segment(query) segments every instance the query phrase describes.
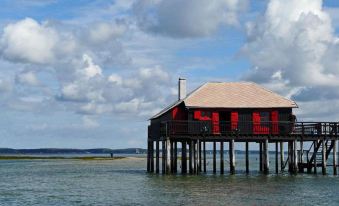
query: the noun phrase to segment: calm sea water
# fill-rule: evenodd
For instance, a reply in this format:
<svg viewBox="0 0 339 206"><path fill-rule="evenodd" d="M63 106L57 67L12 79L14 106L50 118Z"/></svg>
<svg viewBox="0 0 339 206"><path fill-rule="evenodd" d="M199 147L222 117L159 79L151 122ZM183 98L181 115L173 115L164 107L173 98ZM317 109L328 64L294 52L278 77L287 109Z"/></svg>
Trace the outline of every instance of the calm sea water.
<svg viewBox="0 0 339 206"><path fill-rule="evenodd" d="M136 205L339 205L339 176L327 175L290 175L286 174L274 175L263 175L254 171L249 175L244 174L243 167L243 158L237 155L237 175L229 175L227 161L225 165L225 175L214 175L210 173L198 176L166 175L157 175L147 174L145 170L146 162L144 158L130 158L118 160L98 161L68 160L4 160L0 161L0 205ZM251 160L251 170L257 170L258 161L254 156ZM271 161L271 169L273 174L274 165Z"/></svg>

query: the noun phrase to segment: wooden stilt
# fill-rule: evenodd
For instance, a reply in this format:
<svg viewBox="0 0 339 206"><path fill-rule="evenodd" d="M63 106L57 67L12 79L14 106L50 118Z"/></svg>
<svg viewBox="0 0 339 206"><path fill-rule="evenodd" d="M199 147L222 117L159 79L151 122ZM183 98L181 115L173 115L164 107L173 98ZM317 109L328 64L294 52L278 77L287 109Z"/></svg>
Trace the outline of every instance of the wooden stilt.
<svg viewBox="0 0 339 206"><path fill-rule="evenodd" d="M293 144L292 141L289 141L288 144L288 164L289 172L292 173L293 173L293 163L292 165L293 161L293 150L292 152L293 148Z"/></svg>
<svg viewBox="0 0 339 206"><path fill-rule="evenodd" d="M202 170L202 158L201 153L202 155L201 149L202 149L201 145L201 141L199 140L197 140L198 144L198 172L200 173Z"/></svg>
<svg viewBox="0 0 339 206"><path fill-rule="evenodd" d="M171 150L172 150L171 146L171 142L169 138L167 138L166 141L166 173L169 174L170 174L172 170L170 169L172 169L171 166L172 166L171 163L172 158L171 157Z"/></svg>
<svg viewBox="0 0 339 206"><path fill-rule="evenodd" d="M159 158L160 160L159 155L160 155L159 152L160 154L159 147L159 140L156 140L156 172L158 175L159 171L159 165L160 167L159 162Z"/></svg>
<svg viewBox="0 0 339 206"><path fill-rule="evenodd" d="M249 173L249 143L250 142L246 141L245 152L245 160L246 164L245 162L246 166L246 173Z"/></svg>
<svg viewBox="0 0 339 206"><path fill-rule="evenodd" d="M192 174L193 174L193 142L194 141L190 140L189 145L189 173Z"/></svg>
<svg viewBox="0 0 339 206"><path fill-rule="evenodd" d="M278 174L279 170L279 160L278 155L279 153L278 148L279 150L278 142L275 142L275 166L276 174Z"/></svg>
<svg viewBox="0 0 339 206"><path fill-rule="evenodd" d="M162 174L165 174L166 172L166 141L164 140L162 140Z"/></svg>
<svg viewBox="0 0 339 206"><path fill-rule="evenodd" d="M174 141L174 157L173 155L174 161L173 160L174 165L174 173L177 173L177 141Z"/></svg>
<svg viewBox="0 0 339 206"><path fill-rule="evenodd" d="M259 142L259 170L262 171L263 171L263 154L262 156L263 149L262 142Z"/></svg>
<svg viewBox="0 0 339 206"><path fill-rule="evenodd" d="M337 160L336 149L337 141L335 140L333 140L333 175L337 175Z"/></svg>
<svg viewBox="0 0 339 206"><path fill-rule="evenodd" d="M147 146L147 172L150 172L150 142L148 139Z"/></svg>
<svg viewBox="0 0 339 206"><path fill-rule="evenodd" d="M322 141L322 174L325 175L326 175L326 146L324 138Z"/></svg>
<svg viewBox="0 0 339 206"><path fill-rule="evenodd" d="M208 172L207 171L206 168L206 141L203 141L203 154L204 164L203 162L204 166L204 173Z"/></svg>
<svg viewBox="0 0 339 206"><path fill-rule="evenodd" d="M186 149L187 145L185 141L182 141L182 153L181 164L181 168L182 174L186 174L187 172L187 153Z"/></svg>
<svg viewBox="0 0 339 206"><path fill-rule="evenodd" d="M318 143L318 139L317 141L312 142L314 143L314 151L313 149L314 157L314 174L317 174L317 148L316 148Z"/></svg>
<svg viewBox="0 0 339 206"><path fill-rule="evenodd" d="M222 140L220 143L220 174L224 174L224 143Z"/></svg>
<svg viewBox="0 0 339 206"><path fill-rule="evenodd" d="M295 138L293 145L293 173L297 173L298 169L298 162L297 147L297 141Z"/></svg>
<svg viewBox="0 0 339 206"><path fill-rule="evenodd" d="M264 162L263 160L264 166L263 164L264 169L264 173L267 174L269 173L269 160L268 145L268 139L267 139L265 140L264 141L263 148L264 152L263 154L263 158Z"/></svg>
<svg viewBox="0 0 339 206"><path fill-rule="evenodd" d="M150 149L150 172L152 172L153 174L154 170L154 142L153 139L150 143L151 148Z"/></svg>
<svg viewBox="0 0 339 206"><path fill-rule="evenodd" d="M171 162L170 160L171 168L171 173L174 173L174 141L171 141L170 143L171 145L170 154L170 158Z"/></svg>
<svg viewBox="0 0 339 206"><path fill-rule="evenodd" d="M213 141L213 173L216 173L216 143L217 142Z"/></svg>
<svg viewBox="0 0 339 206"><path fill-rule="evenodd" d="M303 165L303 161L304 163L303 158L303 152L304 154L303 145L303 140L301 140L300 143L300 153L298 163L301 163L299 164ZM297 168L299 169L299 172L303 173L304 172L304 168L302 165L301 167Z"/></svg>
<svg viewBox="0 0 339 206"><path fill-rule="evenodd" d="M281 171L283 171L284 167L284 161L285 163L284 156L284 142L280 142L280 159Z"/></svg>
<svg viewBox="0 0 339 206"><path fill-rule="evenodd" d="M195 141L193 141L193 164L194 162L193 168L194 174L197 174L198 169L197 165L198 167L197 161L198 163L197 158L198 160L197 155L197 142Z"/></svg>
<svg viewBox="0 0 339 206"><path fill-rule="evenodd" d="M234 139L233 139L229 142L229 146L230 162L230 172L231 174L235 174L235 154L234 143Z"/></svg>

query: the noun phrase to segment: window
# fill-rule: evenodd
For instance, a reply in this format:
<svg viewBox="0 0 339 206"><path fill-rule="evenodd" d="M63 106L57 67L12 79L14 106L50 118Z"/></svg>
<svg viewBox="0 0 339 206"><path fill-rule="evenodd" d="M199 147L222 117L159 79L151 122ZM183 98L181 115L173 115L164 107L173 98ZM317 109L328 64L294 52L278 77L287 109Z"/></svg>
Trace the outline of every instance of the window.
<svg viewBox="0 0 339 206"><path fill-rule="evenodd" d="M270 120L270 113L268 112L260 112L260 122L269 122Z"/></svg>
<svg viewBox="0 0 339 206"><path fill-rule="evenodd" d="M210 118L211 116L211 112L207 111L201 111L201 117L204 118Z"/></svg>

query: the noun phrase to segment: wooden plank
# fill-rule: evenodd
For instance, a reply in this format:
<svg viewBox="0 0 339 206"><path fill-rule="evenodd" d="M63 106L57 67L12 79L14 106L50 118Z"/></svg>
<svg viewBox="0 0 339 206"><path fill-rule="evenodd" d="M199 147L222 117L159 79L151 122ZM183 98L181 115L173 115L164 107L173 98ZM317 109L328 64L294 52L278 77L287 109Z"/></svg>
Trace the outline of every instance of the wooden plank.
<svg viewBox="0 0 339 206"><path fill-rule="evenodd" d="M249 143L247 140L245 148L245 152L246 154L245 153L246 168L246 173L249 173Z"/></svg>
<svg viewBox="0 0 339 206"><path fill-rule="evenodd" d="M220 143L220 174L224 174L224 143L222 140Z"/></svg>
<svg viewBox="0 0 339 206"><path fill-rule="evenodd" d="M216 143L217 142L213 141L213 173L216 173Z"/></svg>

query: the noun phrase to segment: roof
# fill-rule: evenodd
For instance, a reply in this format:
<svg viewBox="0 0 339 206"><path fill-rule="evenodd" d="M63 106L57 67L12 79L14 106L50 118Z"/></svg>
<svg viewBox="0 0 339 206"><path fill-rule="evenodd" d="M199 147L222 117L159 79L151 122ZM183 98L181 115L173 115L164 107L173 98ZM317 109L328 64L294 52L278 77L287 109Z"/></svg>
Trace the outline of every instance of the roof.
<svg viewBox="0 0 339 206"><path fill-rule="evenodd" d="M154 116L151 119L157 118L182 102L184 102L186 107L191 108L298 108L297 104L293 101L288 99L265 88L255 83L251 82L208 82L203 85L189 94L185 99L177 101Z"/></svg>

